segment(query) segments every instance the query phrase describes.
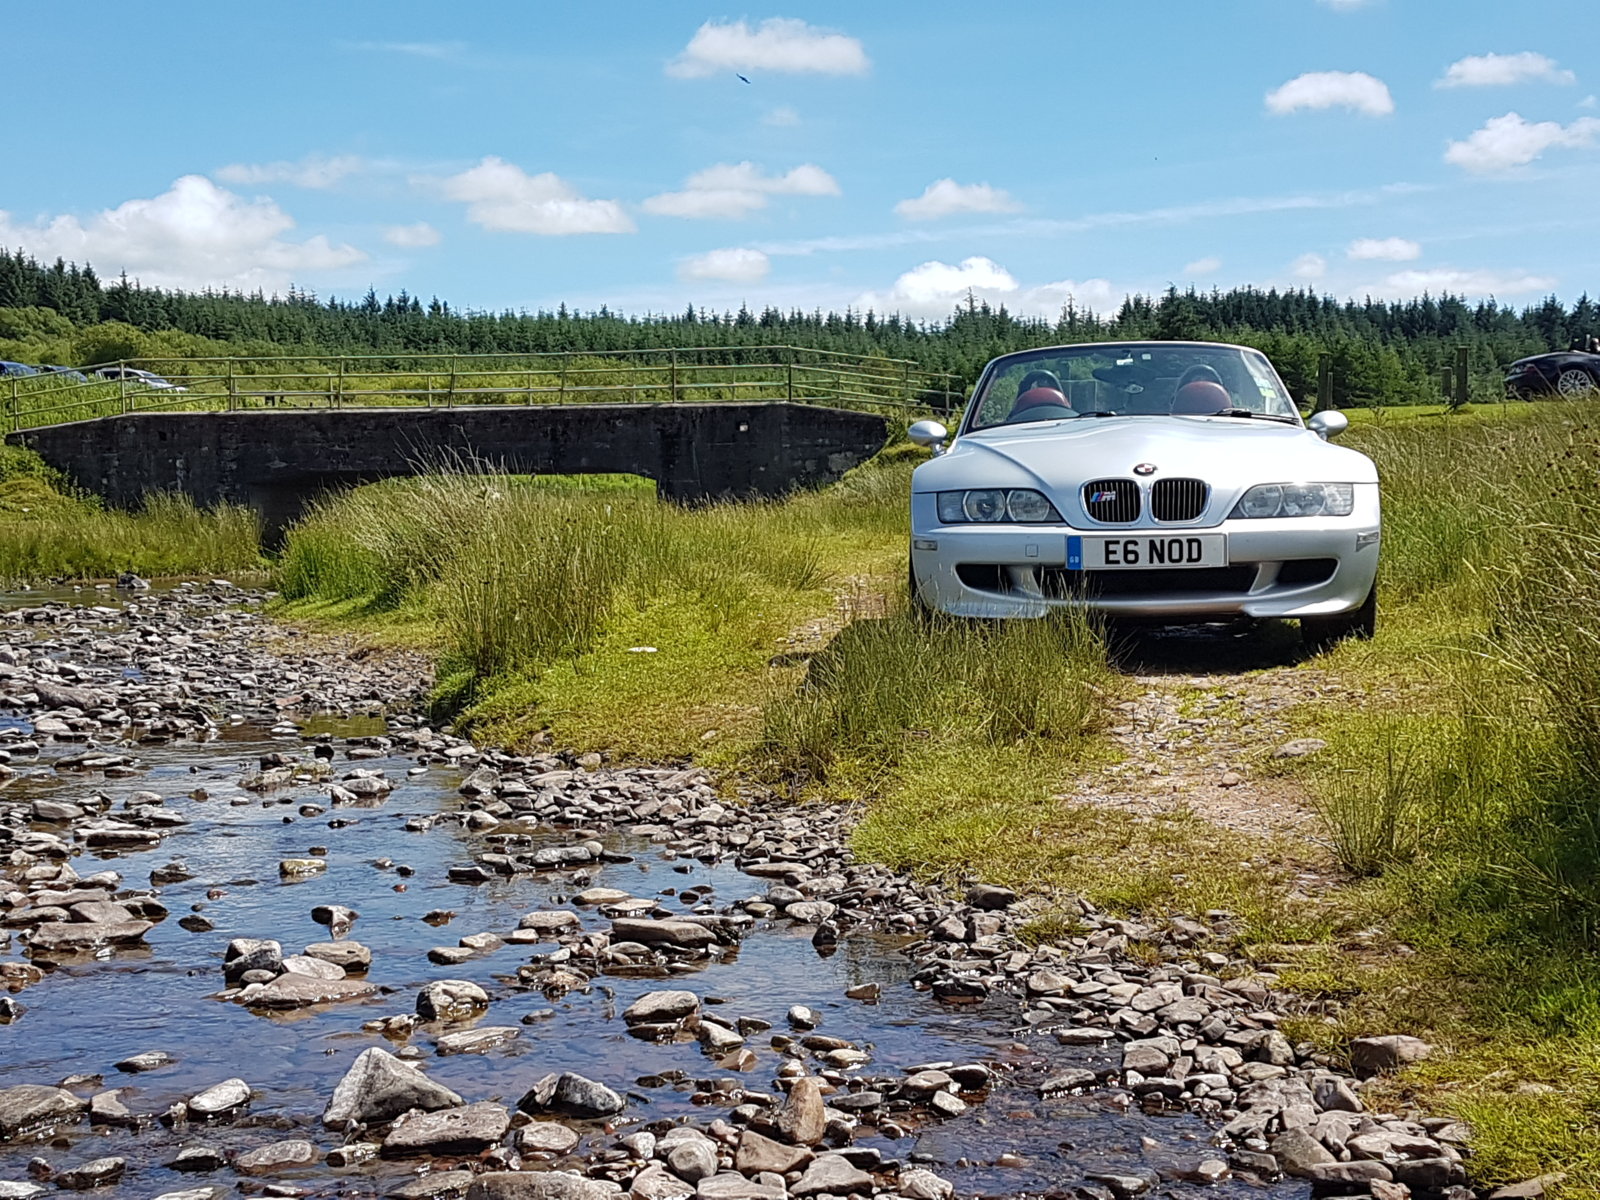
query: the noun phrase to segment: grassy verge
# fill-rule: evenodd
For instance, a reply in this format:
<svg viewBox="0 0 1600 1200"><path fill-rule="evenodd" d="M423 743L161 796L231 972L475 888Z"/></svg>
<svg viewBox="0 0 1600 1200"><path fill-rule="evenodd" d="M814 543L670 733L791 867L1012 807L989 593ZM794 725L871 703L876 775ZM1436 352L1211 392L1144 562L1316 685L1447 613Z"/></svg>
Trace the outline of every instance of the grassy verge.
<svg viewBox="0 0 1600 1200"><path fill-rule="evenodd" d="M105 511L91 498L79 497L33 453L16 447L0 447L0 583L33 583L54 579L105 579L130 571L145 577L243 572L264 568L256 519L246 508L227 505L202 510L181 496L153 495L138 513Z"/></svg>

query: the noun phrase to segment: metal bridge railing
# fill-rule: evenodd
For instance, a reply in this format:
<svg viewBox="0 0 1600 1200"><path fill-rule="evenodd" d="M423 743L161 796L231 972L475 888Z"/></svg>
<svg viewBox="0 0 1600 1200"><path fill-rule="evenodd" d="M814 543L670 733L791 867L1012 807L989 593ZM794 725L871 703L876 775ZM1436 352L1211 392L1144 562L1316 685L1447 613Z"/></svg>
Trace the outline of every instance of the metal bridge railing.
<svg viewBox="0 0 1600 1200"><path fill-rule="evenodd" d="M947 413L964 402L958 378L949 373L929 371L910 361L784 346L698 347L639 351L589 351L480 355L454 354L249 357L127 360L82 370L0 379L8 429L15 430L122 414L163 411L237 411L253 408L281 409L500 405L791 401L899 415L921 412ZM133 370L149 371L172 387L140 381Z"/></svg>

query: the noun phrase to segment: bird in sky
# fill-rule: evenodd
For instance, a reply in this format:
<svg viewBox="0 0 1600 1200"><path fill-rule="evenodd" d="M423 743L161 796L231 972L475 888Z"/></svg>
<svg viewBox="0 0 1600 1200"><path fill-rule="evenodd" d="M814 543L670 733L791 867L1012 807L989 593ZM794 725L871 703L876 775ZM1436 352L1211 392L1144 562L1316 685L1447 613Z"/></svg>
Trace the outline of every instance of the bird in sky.
<svg viewBox="0 0 1600 1200"><path fill-rule="evenodd" d="M751 82L748 78L741 74L736 73L736 77L742 82L746 84L750 84Z"/></svg>

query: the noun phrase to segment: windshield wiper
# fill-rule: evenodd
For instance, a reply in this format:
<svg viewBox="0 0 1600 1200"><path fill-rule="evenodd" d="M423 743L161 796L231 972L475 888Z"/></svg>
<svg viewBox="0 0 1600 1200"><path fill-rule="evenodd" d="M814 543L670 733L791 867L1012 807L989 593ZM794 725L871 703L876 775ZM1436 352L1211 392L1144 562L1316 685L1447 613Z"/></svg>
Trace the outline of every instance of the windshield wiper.
<svg viewBox="0 0 1600 1200"><path fill-rule="evenodd" d="M1116 417L1128 415L1124 413L1108 410L1090 410L1078 412L1078 417Z"/></svg>
<svg viewBox="0 0 1600 1200"><path fill-rule="evenodd" d="M1281 423L1298 424L1294 419L1284 415L1263 413L1243 408L1230 408L1222 410L1213 415L1232 417L1238 417L1267 420Z"/></svg>

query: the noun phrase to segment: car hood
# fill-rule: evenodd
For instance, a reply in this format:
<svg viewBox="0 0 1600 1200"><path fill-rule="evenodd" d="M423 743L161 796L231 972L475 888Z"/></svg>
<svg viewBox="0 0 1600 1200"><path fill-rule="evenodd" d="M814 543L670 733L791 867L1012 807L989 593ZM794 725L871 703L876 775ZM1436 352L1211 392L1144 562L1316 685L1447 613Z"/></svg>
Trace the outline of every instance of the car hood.
<svg viewBox="0 0 1600 1200"><path fill-rule="evenodd" d="M1152 478L1191 477L1205 480L1220 491L1265 482L1377 482L1376 466L1364 454L1328 443L1306 428L1243 417L1159 417L1085 418L997 428L961 435L945 454L919 466L913 476L913 491L924 492L980 487L1028 487L1051 493L1074 489L1088 480L1131 476L1136 464L1153 464Z"/></svg>

